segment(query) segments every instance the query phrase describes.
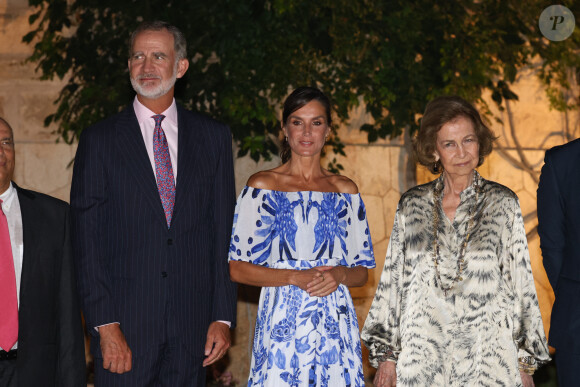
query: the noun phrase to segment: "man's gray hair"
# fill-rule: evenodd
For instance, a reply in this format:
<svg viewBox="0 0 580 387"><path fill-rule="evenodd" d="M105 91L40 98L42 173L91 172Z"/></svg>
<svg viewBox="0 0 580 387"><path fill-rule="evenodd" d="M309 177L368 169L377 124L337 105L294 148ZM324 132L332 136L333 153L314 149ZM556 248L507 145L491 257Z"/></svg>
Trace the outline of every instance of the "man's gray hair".
<svg viewBox="0 0 580 387"><path fill-rule="evenodd" d="M138 34L145 31L157 31L166 30L173 35L174 41L174 48L176 55L176 60L187 59L187 44L185 36L178 28L164 21L148 21L140 24L131 36L129 46L129 56L131 58L134 42Z"/></svg>

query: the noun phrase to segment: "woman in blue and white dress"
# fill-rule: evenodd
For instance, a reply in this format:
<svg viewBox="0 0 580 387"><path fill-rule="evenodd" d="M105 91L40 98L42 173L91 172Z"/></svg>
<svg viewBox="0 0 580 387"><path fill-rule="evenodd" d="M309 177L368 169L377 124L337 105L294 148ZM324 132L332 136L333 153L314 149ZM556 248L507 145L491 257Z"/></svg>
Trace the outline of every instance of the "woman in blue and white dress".
<svg viewBox="0 0 580 387"><path fill-rule="evenodd" d="M333 174L320 166L321 151L331 130L331 106L327 97L317 88L302 87L295 90L284 103L282 127L285 137L281 166L252 176L238 198L229 254L231 278L236 282L262 287L257 317L248 386L364 386L359 328L348 286L363 286L368 278L367 268L375 267L374 258L365 209L356 185L348 178Z"/></svg>

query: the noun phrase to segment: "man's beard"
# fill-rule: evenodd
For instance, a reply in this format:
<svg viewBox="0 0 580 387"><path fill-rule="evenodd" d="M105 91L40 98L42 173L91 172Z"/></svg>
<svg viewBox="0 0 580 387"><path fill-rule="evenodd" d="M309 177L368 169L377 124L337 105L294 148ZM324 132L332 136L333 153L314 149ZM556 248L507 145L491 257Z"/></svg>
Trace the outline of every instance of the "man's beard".
<svg viewBox="0 0 580 387"><path fill-rule="evenodd" d="M162 80L159 76L152 74L142 74L137 76L136 79L130 76L130 80L133 88L137 94L150 99L156 99L168 93L175 84L177 77L177 68L178 62L176 62L173 71L171 78L167 80ZM154 78L160 80L159 84L156 86L145 86L141 85L138 81L143 78Z"/></svg>

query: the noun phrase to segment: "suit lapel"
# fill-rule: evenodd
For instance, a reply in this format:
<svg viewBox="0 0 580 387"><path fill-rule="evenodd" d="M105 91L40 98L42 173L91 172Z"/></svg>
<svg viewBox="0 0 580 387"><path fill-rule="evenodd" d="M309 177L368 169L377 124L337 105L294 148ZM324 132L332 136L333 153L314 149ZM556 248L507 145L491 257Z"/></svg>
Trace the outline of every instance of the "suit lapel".
<svg viewBox="0 0 580 387"><path fill-rule="evenodd" d="M129 106L121 115L116 124L117 142L118 152L125 160L129 171L129 175L136 181L137 188L151 206L161 222L166 223L166 220L159 194L155 177L139 125L132 106Z"/></svg>
<svg viewBox="0 0 580 387"><path fill-rule="evenodd" d="M190 190L190 186L196 174L198 149L203 140L201 137L202 132L196 128L196 122L194 122L182 107L178 103L177 107L178 113L178 173L176 183L176 200L174 208L172 224L174 224L180 209L183 205L184 198Z"/></svg>
<svg viewBox="0 0 580 387"><path fill-rule="evenodd" d="M42 236L39 232L35 231L35 225L38 220L36 216L32 201L34 200L34 194L28 191L22 189L13 183L17 191L18 199L22 218L23 246L22 268L20 284L20 305L26 305L26 299L28 298L29 284L34 284L34 279L30 277L35 271L35 266L39 264L36 258L43 255L38 250L40 245L39 240Z"/></svg>

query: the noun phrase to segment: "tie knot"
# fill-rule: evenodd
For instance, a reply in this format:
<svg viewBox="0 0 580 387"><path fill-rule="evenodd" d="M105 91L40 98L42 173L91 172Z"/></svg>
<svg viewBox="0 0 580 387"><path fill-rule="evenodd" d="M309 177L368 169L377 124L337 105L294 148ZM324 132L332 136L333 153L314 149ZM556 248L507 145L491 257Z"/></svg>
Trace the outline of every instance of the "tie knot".
<svg viewBox="0 0 580 387"><path fill-rule="evenodd" d="M160 114L159 115L155 115L151 117L155 120L155 125L156 127L160 126L162 121L165 117L164 115Z"/></svg>

